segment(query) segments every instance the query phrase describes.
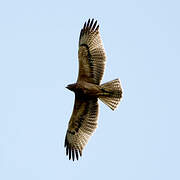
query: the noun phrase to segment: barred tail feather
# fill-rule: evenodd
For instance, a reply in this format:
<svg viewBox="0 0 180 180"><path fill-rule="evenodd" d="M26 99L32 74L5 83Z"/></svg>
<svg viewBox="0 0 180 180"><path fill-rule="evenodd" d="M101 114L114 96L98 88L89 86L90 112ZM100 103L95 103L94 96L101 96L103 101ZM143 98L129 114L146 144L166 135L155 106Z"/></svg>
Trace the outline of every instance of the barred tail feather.
<svg viewBox="0 0 180 180"><path fill-rule="evenodd" d="M99 98L99 99L113 110L116 108L119 103L122 96L122 90L121 85L119 79L115 79L115 80L110 81L101 85L102 94Z"/></svg>

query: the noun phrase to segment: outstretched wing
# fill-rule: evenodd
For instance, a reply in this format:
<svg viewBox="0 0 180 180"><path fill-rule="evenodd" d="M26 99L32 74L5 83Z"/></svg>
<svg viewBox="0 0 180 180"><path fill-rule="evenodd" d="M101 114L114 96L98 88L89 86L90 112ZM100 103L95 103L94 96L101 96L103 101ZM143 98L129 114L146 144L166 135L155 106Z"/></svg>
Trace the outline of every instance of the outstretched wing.
<svg viewBox="0 0 180 180"><path fill-rule="evenodd" d="M90 20L90 18L87 23L87 25L85 21L84 27L81 29L79 41L79 49L78 53L79 63L79 70L78 81L85 81L96 84L100 84L100 82L102 78L104 72L105 62L106 57L99 31L99 25L97 25L97 21L94 22L94 19Z"/></svg>
<svg viewBox="0 0 180 180"><path fill-rule="evenodd" d="M83 99L76 96L75 98L75 102L73 112L71 118L69 122L68 128L65 139L66 155L69 155L70 160L72 156L73 162L75 158L76 157L77 161L80 154L80 156L82 155L82 151L86 144L87 144L88 140L96 128L97 126L98 106L97 98L91 99Z"/></svg>

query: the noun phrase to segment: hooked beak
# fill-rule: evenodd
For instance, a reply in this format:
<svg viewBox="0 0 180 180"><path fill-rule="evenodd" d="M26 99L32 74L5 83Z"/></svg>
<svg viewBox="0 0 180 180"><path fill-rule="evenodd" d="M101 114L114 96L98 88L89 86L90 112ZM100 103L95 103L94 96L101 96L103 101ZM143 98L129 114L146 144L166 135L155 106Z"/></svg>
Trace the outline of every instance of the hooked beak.
<svg viewBox="0 0 180 180"><path fill-rule="evenodd" d="M70 90L69 84L68 86L65 87Z"/></svg>
<svg viewBox="0 0 180 180"><path fill-rule="evenodd" d="M74 91L76 86L75 84L70 84L66 86L67 89L71 91Z"/></svg>

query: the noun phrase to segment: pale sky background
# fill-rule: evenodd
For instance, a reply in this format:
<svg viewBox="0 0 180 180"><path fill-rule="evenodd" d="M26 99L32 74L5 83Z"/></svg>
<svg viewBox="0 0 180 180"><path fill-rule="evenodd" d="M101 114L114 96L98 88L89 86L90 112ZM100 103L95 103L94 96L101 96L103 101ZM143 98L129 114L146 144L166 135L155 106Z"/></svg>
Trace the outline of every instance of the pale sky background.
<svg viewBox="0 0 180 180"><path fill-rule="evenodd" d="M180 175L180 1L155 0L147 1L140 0L116 1L99 1L95 0L87 1L43 1L18 1L0 1L0 180L60 180L67 179L90 180L94 179L143 180L180 180ZM88 18L96 18L100 25L100 30L107 56L106 68L102 83L120 77L124 91L123 98L117 110L113 112L107 106L100 102L99 126L83 152L83 157L77 162L69 161L65 154L64 139L69 119L73 109L74 95L64 87L76 81L78 70L77 50L80 29Z"/></svg>

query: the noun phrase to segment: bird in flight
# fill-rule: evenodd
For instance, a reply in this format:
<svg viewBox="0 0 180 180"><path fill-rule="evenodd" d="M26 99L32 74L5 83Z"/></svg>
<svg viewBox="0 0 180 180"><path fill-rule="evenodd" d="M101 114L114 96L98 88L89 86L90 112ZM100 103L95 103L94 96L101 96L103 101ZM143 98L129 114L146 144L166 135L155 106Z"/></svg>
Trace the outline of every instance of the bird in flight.
<svg viewBox="0 0 180 180"><path fill-rule="evenodd" d="M99 25L97 25L97 21L94 22L94 19L90 20L90 18L84 25L80 32L79 43L78 57L79 61L79 72L77 82L73 84L69 84L66 88L74 92L75 96L74 108L69 122L67 132L65 137L65 141L66 155L69 156L69 161L70 159L74 160L79 158L79 155L82 156L82 151L89 139L92 134L95 130L97 126L98 114L98 98L113 110L116 108L122 96L122 90L119 78L100 85L101 80L104 72L106 56L105 57L105 52L100 35L99 30Z"/></svg>

